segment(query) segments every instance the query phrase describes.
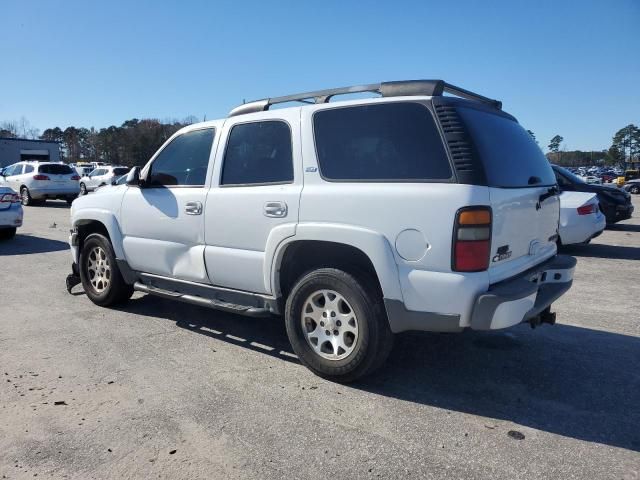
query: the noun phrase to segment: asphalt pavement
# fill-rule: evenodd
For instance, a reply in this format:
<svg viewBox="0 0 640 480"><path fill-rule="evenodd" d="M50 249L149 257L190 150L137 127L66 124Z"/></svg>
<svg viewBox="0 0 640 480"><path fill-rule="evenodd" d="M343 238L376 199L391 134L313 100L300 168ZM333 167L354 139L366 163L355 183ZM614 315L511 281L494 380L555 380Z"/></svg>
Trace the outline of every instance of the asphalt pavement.
<svg viewBox="0 0 640 480"><path fill-rule="evenodd" d="M579 258L573 288L555 304L559 323L534 329L524 325L495 333L465 332L458 334L411 333L399 335L389 361L379 374L347 387L320 379L300 365L290 349L282 320L241 317L136 293L129 303L114 310L94 306L78 287L68 295L64 282L72 261L68 250L69 210L64 202L49 202L44 207L25 207L25 223L14 240L0 243L0 478L71 478L268 479L453 478L510 479L519 478L640 479L640 202L640 196L635 196L636 217L607 230L590 245L566 250Z"/></svg>

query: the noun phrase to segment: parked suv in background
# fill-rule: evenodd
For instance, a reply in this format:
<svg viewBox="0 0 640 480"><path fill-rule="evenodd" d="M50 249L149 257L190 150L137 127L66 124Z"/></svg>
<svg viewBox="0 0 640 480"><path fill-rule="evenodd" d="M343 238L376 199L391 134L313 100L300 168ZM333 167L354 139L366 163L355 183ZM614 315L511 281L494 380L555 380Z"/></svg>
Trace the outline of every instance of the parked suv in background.
<svg viewBox="0 0 640 480"><path fill-rule="evenodd" d="M35 203L41 203L49 199L64 199L70 204L77 196L79 192L78 182L79 178L75 170L66 164L50 162L38 162L27 161L17 163L5 168L2 173L3 181L20 195L22 204L26 206Z"/></svg>
<svg viewBox="0 0 640 480"><path fill-rule="evenodd" d="M80 194L85 195L89 192L105 185L111 185L112 181L124 175L129 171L129 167L119 166L99 166L86 176L82 177L80 180Z"/></svg>
<svg viewBox="0 0 640 480"><path fill-rule="evenodd" d="M321 91L251 102L235 108L226 119L191 125L175 133L140 171L132 168L125 185L110 187L75 201L71 210L73 272L66 281L69 289L80 280L88 297L97 305L108 306L128 300L134 290L226 311L253 316L283 314L290 343L301 362L319 375L341 381L351 381L381 366L390 351L394 333L412 330L451 332L500 329L528 321L532 326L555 321L549 305L570 288L576 259L556 254L560 203L553 170L539 148L514 117L501 110L501 103L437 80L386 83ZM357 92L376 92L382 97L329 103L333 96ZM271 110L270 105L301 100L303 106Z"/></svg>
<svg viewBox="0 0 640 480"><path fill-rule="evenodd" d="M588 184L581 178L571 172L567 169L556 165L552 165L559 187L563 191L571 191L597 193L599 201L600 209L604 214L608 225L630 218L634 210L629 193L623 189L610 185Z"/></svg>

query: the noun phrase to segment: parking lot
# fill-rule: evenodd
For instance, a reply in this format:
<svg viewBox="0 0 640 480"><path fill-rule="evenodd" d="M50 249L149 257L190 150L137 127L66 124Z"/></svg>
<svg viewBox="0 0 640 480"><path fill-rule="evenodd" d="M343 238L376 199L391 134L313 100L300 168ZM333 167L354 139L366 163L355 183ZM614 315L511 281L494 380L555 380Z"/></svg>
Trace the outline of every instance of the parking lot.
<svg viewBox="0 0 640 480"><path fill-rule="evenodd" d="M637 216L607 230L589 245L566 250L579 258L573 289L555 304L559 324L532 329L526 325L495 333L432 334L414 333L400 335L386 368L364 381L346 386L323 381L299 364L290 349L282 320L245 318L136 293L129 303L115 311L94 306L77 286L69 296L63 283L71 268L68 248L69 210L65 202L49 202L43 207L25 207L25 224L14 239L0 244L0 477L5 478L364 478L640 478L640 221ZM634 196L636 212L640 212L640 197Z"/></svg>

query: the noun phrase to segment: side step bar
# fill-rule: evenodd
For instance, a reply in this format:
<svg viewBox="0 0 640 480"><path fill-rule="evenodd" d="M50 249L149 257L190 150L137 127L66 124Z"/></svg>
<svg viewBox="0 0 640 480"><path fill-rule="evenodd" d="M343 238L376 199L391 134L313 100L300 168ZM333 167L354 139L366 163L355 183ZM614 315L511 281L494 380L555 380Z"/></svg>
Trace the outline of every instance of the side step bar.
<svg viewBox="0 0 640 480"><path fill-rule="evenodd" d="M192 304L214 309L231 313L254 317L266 317L271 315L271 312L265 308L253 307L229 303L193 295L184 294L151 286L138 282L133 285L134 290L158 296L169 299L177 300Z"/></svg>

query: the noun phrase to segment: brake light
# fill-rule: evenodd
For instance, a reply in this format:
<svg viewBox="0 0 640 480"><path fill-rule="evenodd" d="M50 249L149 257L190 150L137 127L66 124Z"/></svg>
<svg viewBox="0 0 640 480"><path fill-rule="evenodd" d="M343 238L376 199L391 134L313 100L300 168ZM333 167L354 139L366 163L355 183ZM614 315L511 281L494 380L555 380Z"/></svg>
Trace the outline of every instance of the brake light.
<svg viewBox="0 0 640 480"><path fill-rule="evenodd" d="M72 175L74 176L71 176L71 180L80 180L80 176L76 175Z"/></svg>
<svg viewBox="0 0 640 480"><path fill-rule="evenodd" d="M490 249L491 227L491 211L489 207L480 206L482 207L466 207L458 211L454 226L454 231L452 255L452 270L457 271L469 272L482 271L487 269L489 265Z"/></svg>
<svg viewBox="0 0 640 480"><path fill-rule="evenodd" d="M5 194L1 196L0 197L0 203L20 203L20 196L16 194L10 193L12 194Z"/></svg>
<svg viewBox="0 0 640 480"><path fill-rule="evenodd" d="M40 174L33 176L34 181L35 180L38 180L43 181L50 180L50 178L48 176Z"/></svg>
<svg viewBox="0 0 640 480"><path fill-rule="evenodd" d="M597 209L597 208L596 204L589 204L577 208L577 211L578 215L586 215L594 213L596 213Z"/></svg>

